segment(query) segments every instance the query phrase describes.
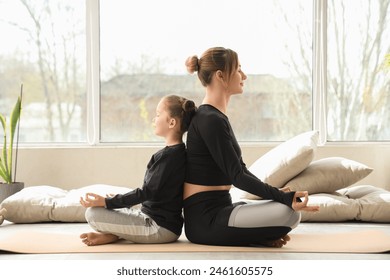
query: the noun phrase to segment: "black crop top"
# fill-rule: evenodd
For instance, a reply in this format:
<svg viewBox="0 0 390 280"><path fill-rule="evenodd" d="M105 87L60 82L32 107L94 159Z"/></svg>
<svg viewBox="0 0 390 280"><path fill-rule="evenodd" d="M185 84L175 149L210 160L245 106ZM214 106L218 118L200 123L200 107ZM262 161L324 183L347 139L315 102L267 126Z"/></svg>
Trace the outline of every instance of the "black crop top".
<svg viewBox="0 0 390 280"><path fill-rule="evenodd" d="M243 161L240 147L236 139L229 121L226 115L211 105L205 104L199 107L191 122L187 136L187 155L186 182L199 185L211 186L228 185L232 184L236 187L265 199L271 199L283 203L291 208L293 197L296 192L290 192L286 193L263 182L250 172Z"/></svg>
<svg viewBox="0 0 390 280"><path fill-rule="evenodd" d="M141 211L151 217L158 225L168 229L180 236L183 224L182 209L183 186L185 177L185 167L186 153L184 143L171 146L167 146L154 154L148 163L142 188L137 188L125 194L118 194L113 197L105 199L107 209L131 207L137 204L142 203Z"/></svg>

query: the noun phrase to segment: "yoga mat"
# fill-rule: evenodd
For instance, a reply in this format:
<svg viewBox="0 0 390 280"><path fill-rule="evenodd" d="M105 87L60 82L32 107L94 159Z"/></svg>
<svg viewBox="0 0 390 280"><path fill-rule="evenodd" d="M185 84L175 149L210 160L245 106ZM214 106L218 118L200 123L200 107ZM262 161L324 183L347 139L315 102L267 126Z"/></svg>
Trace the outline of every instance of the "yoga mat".
<svg viewBox="0 0 390 280"><path fill-rule="evenodd" d="M55 253L112 253L119 252L123 253L156 252L162 253L181 252L268 252L287 253L309 252L324 253L381 253L390 251L390 235L378 230L353 231L351 232L314 234L310 233L289 234L291 241L281 248L255 247L244 247L214 246L200 245L191 243L182 236L177 242L166 244L132 244L124 242L95 246L88 246L81 242L78 234L66 233L52 233L45 231L34 230L32 231L25 231L6 236L0 239L0 250L16 253L52 254Z"/></svg>

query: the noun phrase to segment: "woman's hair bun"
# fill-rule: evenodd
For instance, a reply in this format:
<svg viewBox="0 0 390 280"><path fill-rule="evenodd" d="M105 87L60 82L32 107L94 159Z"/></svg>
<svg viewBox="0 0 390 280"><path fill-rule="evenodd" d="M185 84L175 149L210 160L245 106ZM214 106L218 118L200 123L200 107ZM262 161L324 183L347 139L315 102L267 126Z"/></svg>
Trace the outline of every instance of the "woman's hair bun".
<svg viewBox="0 0 390 280"><path fill-rule="evenodd" d="M197 71L199 70L199 60L197 56L195 55L193 56L188 57L185 63L188 73L192 74Z"/></svg>

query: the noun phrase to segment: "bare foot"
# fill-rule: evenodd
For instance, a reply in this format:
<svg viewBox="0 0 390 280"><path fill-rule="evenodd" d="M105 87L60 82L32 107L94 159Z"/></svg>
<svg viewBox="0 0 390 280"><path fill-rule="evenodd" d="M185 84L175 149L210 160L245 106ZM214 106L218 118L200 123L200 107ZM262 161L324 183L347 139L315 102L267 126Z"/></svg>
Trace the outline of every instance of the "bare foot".
<svg viewBox="0 0 390 280"><path fill-rule="evenodd" d="M120 238L117 236L112 234L108 234L96 232L91 232L87 233L84 233L80 235L80 237L82 240L82 242L89 246L101 245L115 242Z"/></svg>
<svg viewBox="0 0 390 280"><path fill-rule="evenodd" d="M285 235L285 236L279 239L265 242L264 243L263 245L270 247L280 248L287 244L287 242L291 240L291 238L287 235Z"/></svg>

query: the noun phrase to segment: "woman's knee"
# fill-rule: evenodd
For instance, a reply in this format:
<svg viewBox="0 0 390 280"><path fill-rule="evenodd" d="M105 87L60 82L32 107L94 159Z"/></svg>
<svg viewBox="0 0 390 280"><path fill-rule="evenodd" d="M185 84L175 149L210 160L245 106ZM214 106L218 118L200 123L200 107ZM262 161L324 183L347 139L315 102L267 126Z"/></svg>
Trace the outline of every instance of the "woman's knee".
<svg viewBox="0 0 390 280"><path fill-rule="evenodd" d="M296 211L289 207L284 205L280 205L285 209L279 213L281 213L280 218L275 220L279 220L281 226L287 227L292 229L296 228L299 224L301 220L301 213L298 211Z"/></svg>
<svg viewBox="0 0 390 280"><path fill-rule="evenodd" d="M230 215L228 225L234 227L277 227L287 227L292 229L298 225L300 221L300 213L295 211L291 208L287 206L277 202L271 201L259 201L259 202L244 204L246 205L240 205L234 208Z"/></svg>
<svg viewBox="0 0 390 280"><path fill-rule="evenodd" d="M301 213L298 211L294 211L293 209L290 217L290 218L288 222L290 228L292 229L296 228L299 224L301 220Z"/></svg>

